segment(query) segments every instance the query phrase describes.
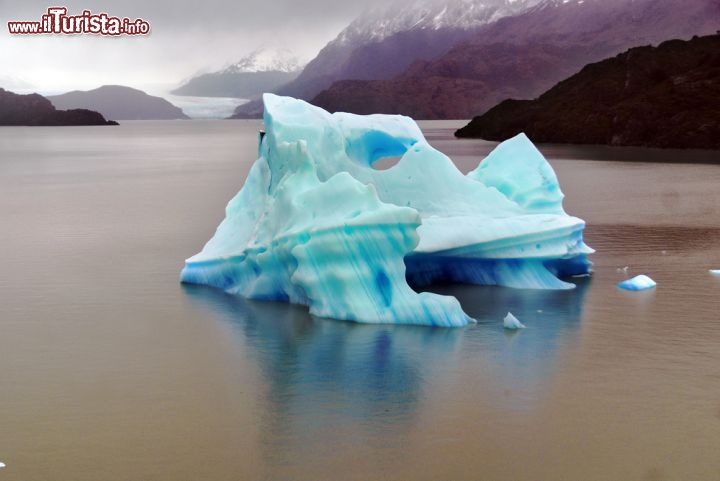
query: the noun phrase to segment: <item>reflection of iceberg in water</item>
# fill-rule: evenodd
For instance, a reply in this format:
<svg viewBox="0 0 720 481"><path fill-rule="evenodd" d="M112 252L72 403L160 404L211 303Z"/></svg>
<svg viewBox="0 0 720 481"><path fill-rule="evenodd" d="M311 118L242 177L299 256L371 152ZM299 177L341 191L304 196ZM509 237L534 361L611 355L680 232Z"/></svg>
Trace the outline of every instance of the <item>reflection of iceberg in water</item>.
<svg viewBox="0 0 720 481"><path fill-rule="evenodd" d="M380 445L384 439L404 437L414 422L426 377L432 370L427 367L440 363L455 351L461 331L413 326L368 325L311 318L307 311L289 304L251 301L208 288L187 286L186 291L195 305L235 327L245 343L251 347L264 384L254 387L260 399L258 404L264 407L259 419L265 465L281 471L305 460L314 459L327 451L327 460L339 459L335 450L348 453L359 448L372 451L373 457L382 458L385 450ZM300 479L293 475L280 472L269 475L268 479Z"/></svg>
<svg viewBox="0 0 720 481"><path fill-rule="evenodd" d="M307 395L312 398L319 391L334 392L333 396L345 398L342 405L326 406L328 409L346 411L355 415L359 413L382 416L387 402L407 411L416 400L425 367L415 361L420 358L430 365L438 363L455 349L461 332L448 329L385 325L367 325L312 318L305 309L281 303L251 301L207 288L187 286L186 291L194 301L210 308L224 320L237 327L247 342L256 349L260 368L275 391L274 400L283 400L286 386L292 385L293 402L300 401ZM314 388L307 392L300 386L306 386Z"/></svg>
<svg viewBox="0 0 720 481"><path fill-rule="evenodd" d="M458 361L472 359L476 366L486 368L488 363L493 366L485 370L491 372L494 383L486 387L489 393L497 393L506 407L510 409L532 409L537 399L541 398L553 374L561 366L555 365L559 354L573 349L575 345L573 341L580 332L584 299L592 280L589 276L572 280L578 286L572 291L544 291L511 289L491 286L479 288L472 286L443 286L436 289L442 294L450 293L459 299L464 311L479 321L475 329L466 329L462 340ZM528 327L519 331L507 331L502 328L502 320L509 310Z"/></svg>
<svg viewBox="0 0 720 481"><path fill-rule="evenodd" d="M543 386L552 375L559 352L570 347L580 325L583 298L590 280L580 278L577 289L567 291L539 291L492 287L462 286L440 287L435 291L455 295L463 305L463 309L479 321L478 325L462 329L454 329L385 325L367 325L310 318L306 310L282 303L250 301L202 286L187 286L185 290L193 304L205 314L232 325L250 348L262 377L262 385L253 387L260 397L262 444L267 447L268 465L288 466L302 459L315 459L311 451L365 449L382 458L382 442L411 436L431 398L463 399L462 387L466 379L478 379L478 372L491 373L491 384L483 387L484 400L505 411L531 409L543 395ZM508 335L501 326L506 311L512 311L529 326L521 333ZM508 399L507 392L520 393Z"/></svg>

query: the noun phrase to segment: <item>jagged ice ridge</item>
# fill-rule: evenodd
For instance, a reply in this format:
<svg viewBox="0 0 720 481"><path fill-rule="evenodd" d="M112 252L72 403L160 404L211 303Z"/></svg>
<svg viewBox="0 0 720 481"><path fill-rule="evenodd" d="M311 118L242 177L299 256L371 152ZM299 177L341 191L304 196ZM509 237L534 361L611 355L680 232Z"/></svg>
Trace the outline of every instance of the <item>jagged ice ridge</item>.
<svg viewBox="0 0 720 481"><path fill-rule="evenodd" d="M588 273L590 264L585 257L593 251L582 240L584 221L567 215L562 208L563 195L551 166L523 134L500 144L475 170L464 176L445 155L430 146L413 120L404 116L332 114L298 99L264 94L266 134L260 145L260 156L250 170L245 185L228 204L225 218L201 252L187 260L181 275L182 282L210 285L247 298L285 301L307 305L313 315L359 322L462 326L472 321L454 297L415 292L411 287L440 282L456 282L499 285L522 288L567 289L575 287L557 278ZM373 163L385 157L401 157L397 164L386 170L375 170Z"/></svg>

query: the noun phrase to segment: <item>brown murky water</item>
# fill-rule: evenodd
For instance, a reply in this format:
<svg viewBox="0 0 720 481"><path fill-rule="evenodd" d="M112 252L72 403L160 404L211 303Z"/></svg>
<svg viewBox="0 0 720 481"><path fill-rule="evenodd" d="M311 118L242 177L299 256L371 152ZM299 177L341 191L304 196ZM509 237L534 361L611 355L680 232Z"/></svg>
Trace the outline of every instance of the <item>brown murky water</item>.
<svg viewBox="0 0 720 481"><path fill-rule="evenodd" d="M720 165L707 165L720 154L567 146L540 147L556 169L566 195L565 210L588 221L586 240L594 249L595 275L570 293L463 286L441 288L458 296L467 312L481 322L465 329L371 326L311 319L303 307L244 301L208 289L183 287L177 281L183 259L197 252L221 220L225 203L238 190L255 155L257 123L249 121L128 122L116 128L5 128L0 130L0 223L0 462L0 481L193 480L720 480L720 280L707 272L720 266ZM450 132L461 123L424 123L429 139L467 172L492 148L492 143L453 139ZM627 275L646 273L659 282L655 290L628 294L614 285ZM513 335L502 330L502 317L510 310L529 327ZM676 158L705 164L648 163Z"/></svg>

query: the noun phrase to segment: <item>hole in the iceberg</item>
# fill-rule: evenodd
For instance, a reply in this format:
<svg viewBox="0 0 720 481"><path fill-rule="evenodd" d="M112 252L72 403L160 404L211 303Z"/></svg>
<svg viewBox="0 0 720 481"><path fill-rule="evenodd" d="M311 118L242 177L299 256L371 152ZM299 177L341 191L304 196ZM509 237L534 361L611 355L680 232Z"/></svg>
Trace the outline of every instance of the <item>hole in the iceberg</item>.
<svg viewBox="0 0 720 481"><path fill-rule="evenodd" d="M417 142L415 139L407 138L398 138L381 131L372 130L360 133L357 137L351 136L346 139L345 148L347 156L356 162L363 165L375 167L377 161L387 158L400 157L406 153L408 149Z"/></svg>
<svg viewBox="0 0 720 481"><path fill-rule="evenodd" d="M371 166L376 170L387 170L395 166L399 162L402 157L400 156L396 156L392 157L384 157L377 160Z"/></svg>

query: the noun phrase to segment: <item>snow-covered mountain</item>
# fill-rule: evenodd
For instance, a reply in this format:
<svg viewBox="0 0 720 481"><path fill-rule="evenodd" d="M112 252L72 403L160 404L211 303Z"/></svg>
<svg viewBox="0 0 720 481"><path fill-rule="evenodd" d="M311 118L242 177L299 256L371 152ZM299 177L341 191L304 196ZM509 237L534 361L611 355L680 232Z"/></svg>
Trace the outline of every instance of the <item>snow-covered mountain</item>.
<svg viewBox="0 0 720 481"><path fill-rule="evenodd" d="M406 1L396 1L385 7L369 10L345 28L331 44L348 44L356 46L361 43L378 42L400 32L415 30L433 30L450 29L469 30L495 21L506 16L514 15L540 2L540 0L415 0L410 2Z"/></svg>
<svg viewBox="0 0 720 481"><path fill-rule="evenodd" d="M469 38L480 28L501 18L520 13L537 4L540 0L396 0L386 6L368 10L348 25L335 39L328 43L295 80L278 89L279 93L309 100L338 80L355 79L370 80L391 78L400 73L417 60L430 60L444 54L454 45ZM262 102L254 101L239 107L236 113L238 117L253 117L262 114Z"/></svg>
<svg viewBox="0 0 720 481"><path fill-rule="evenodd" d="M182 95L206 97L220 97L253 98L265 92L272 91L296 78L302 69L303 65L302 61L289 50L281 48L262 48L254 51L246 56L218 71L192 77L170 93L177 95Z"/></svg>
<svg viewBox="0 0 720 481"><path fill-rule="evenodd" d="M502 18L479 28L467 39L455 45L441 56L425 61L417 61L392 79L358 79L338 81L313 99L313 103L329 110L362 113L400 113L417 118L467 118L481 113L507 98L529 99L537 96L561 80L575 73L585 65L617 54L632 47L657 43L673 38L688 39L695 35L711 34L720 29L720 0L544 0L518 14Z"/></svg>
<svg viewBox="0 0 720 481"><path fill-rule="evenodd" d="M276 72L295 73L300 71L304 65L302 61L288 49L282 48L262 48L252 52L238 61L228 66L220 72L225 73L262 72Z"/></svg>

